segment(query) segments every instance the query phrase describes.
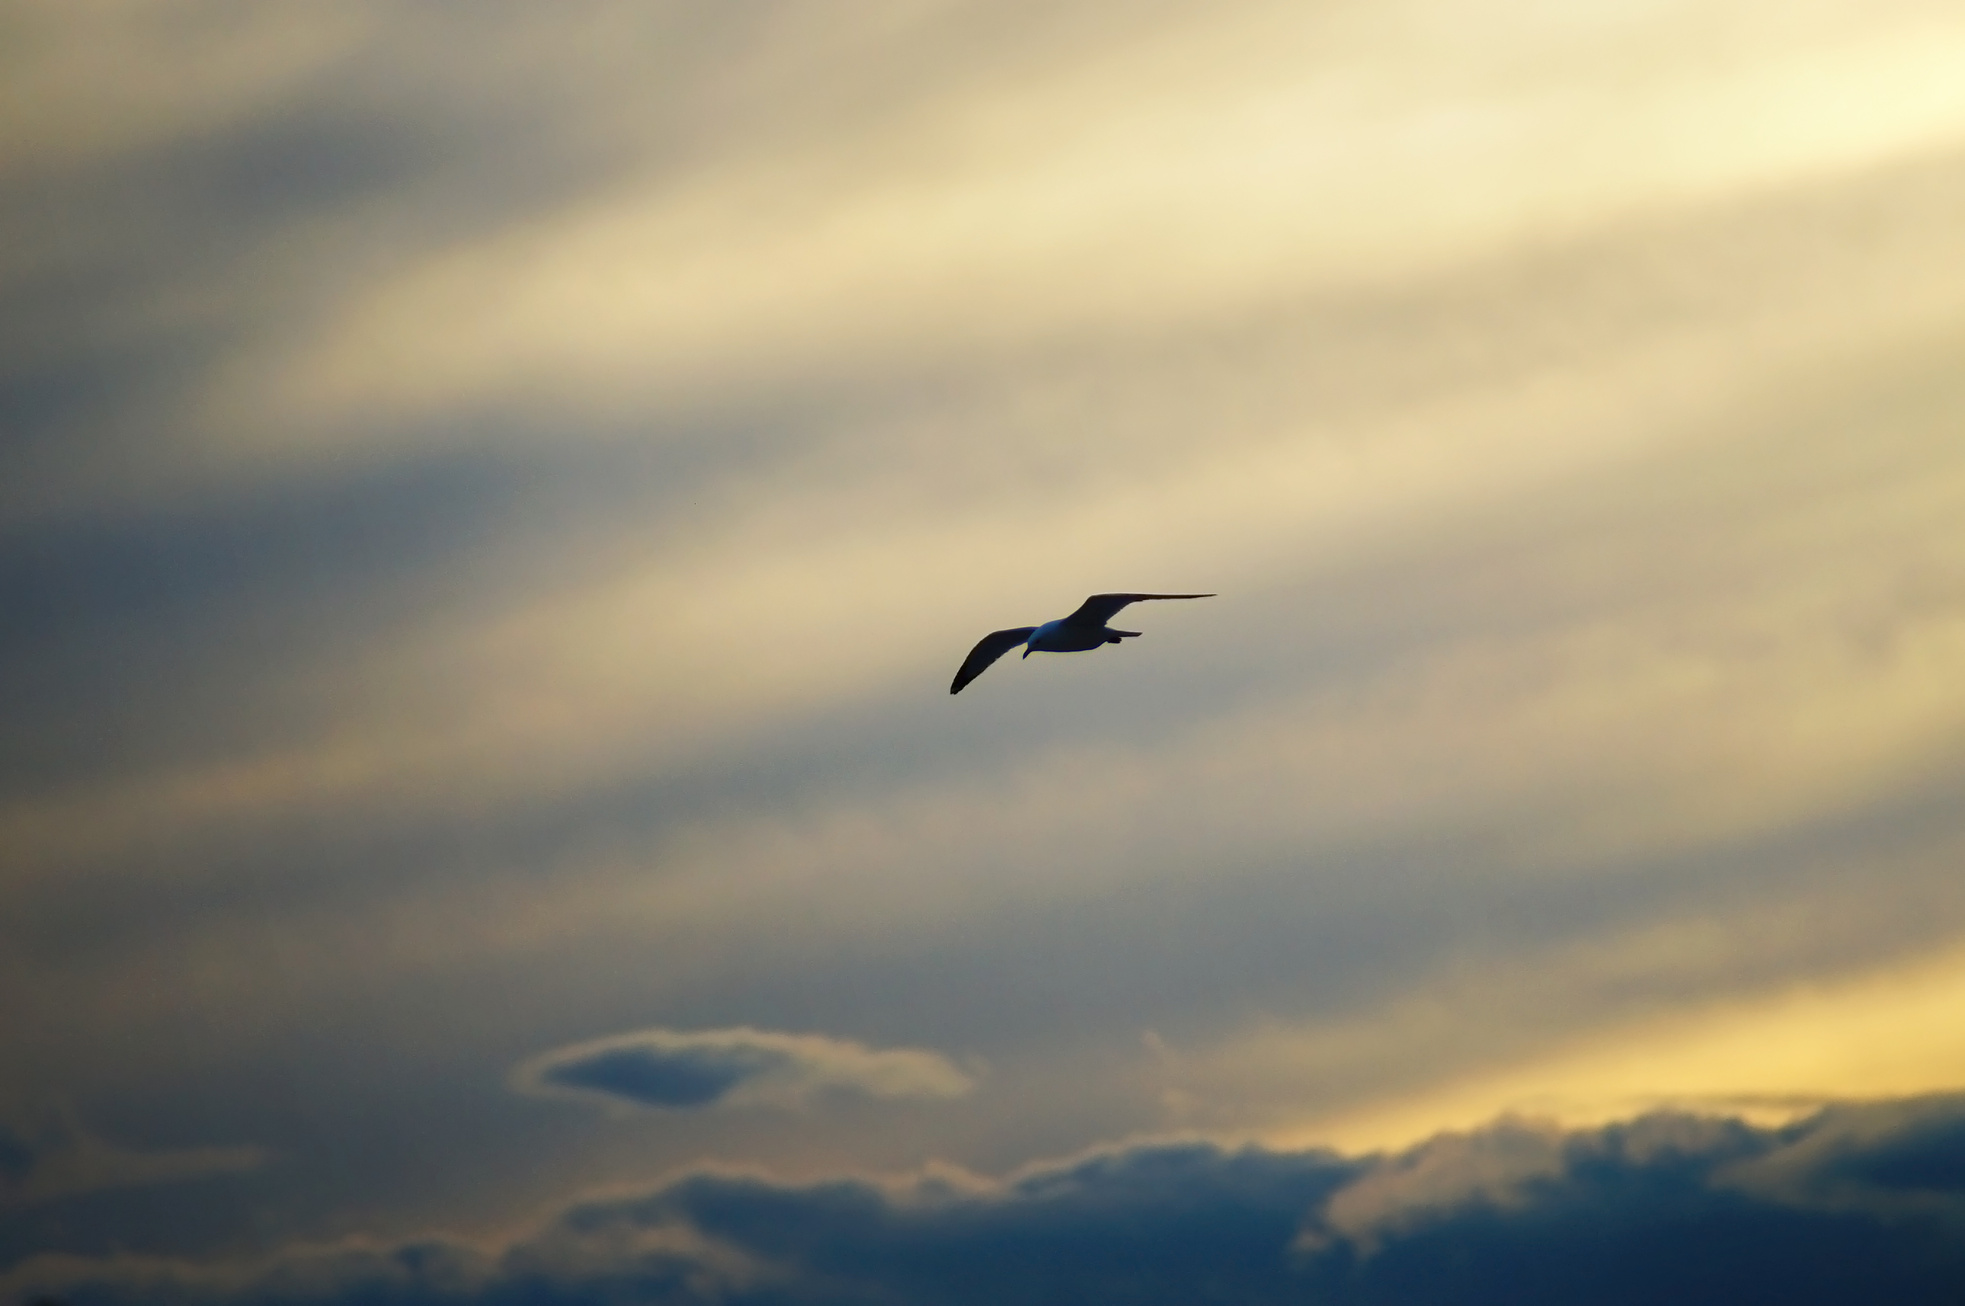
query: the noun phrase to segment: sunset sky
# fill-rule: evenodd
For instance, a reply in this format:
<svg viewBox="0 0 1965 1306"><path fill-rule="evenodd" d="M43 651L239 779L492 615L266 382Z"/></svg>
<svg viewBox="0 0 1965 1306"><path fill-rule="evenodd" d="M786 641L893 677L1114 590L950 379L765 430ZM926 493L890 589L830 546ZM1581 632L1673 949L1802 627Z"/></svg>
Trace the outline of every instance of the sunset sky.
<svg viewBox="0 0 1965 1306"><path fill-rule="evenodd" d="M1743 1202L1828 1268L1964 1246L1965 1089L1965 21L1956 0L1168 0L1068 5L942 0L407 4L19 0L0 15L0 1292L87 1301L966 1301L1031 1302L1114 1249L1122 1188L1170 1259L1130 1288L1079 1286L1059 1301L1190 1301L1194 1266L1256 1273L1231 1301L1365 1290L1472 1217L1560 1205L1600 1166L1704 1166L1676 1220ZM953 699L947 682L975 640L1113 590L1219 594L1127 610L1125 646L1003 661Z"/></svg>

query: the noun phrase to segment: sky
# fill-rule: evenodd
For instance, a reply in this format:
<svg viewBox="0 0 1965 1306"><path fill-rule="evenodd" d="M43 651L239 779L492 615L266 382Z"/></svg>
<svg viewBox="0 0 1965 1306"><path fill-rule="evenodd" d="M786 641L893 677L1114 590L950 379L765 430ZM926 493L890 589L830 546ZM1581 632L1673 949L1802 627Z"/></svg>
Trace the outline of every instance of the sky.
<svg viewBox="0 0 1965 1306"><path fill-rule="evenodd" d="M1944 1300L1965 1266L1965 100L1965 13L1948 0L1347 0L1036 5L1017 0L422 5L16 0L0 17L0 1294L71 1302L1684 1301ZM1005 659L953 699L947 680L984 632L1045 621L1106 590L1218 595L1127 609L1123 647Z"/></svg>

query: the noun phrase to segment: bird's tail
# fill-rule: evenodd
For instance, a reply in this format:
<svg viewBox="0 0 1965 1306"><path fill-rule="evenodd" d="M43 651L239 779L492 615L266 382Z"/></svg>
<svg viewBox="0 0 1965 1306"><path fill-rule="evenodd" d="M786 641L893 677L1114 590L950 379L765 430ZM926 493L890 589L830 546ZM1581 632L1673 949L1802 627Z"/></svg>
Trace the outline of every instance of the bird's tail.
<svg viewBox="0 0 1965 1306"><path fill-rule="evenodd" d="M1108 629L1107 634L1107 643L1114 644L1120 643L1123 638L1130 638L1137 637L1142 633Z"/></svg>

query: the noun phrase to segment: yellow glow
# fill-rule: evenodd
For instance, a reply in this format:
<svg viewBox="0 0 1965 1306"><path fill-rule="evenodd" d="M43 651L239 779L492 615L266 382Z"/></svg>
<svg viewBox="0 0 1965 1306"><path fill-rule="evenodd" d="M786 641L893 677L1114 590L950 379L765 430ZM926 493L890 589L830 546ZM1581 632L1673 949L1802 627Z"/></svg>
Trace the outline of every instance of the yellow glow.
<svg viewBox="0 0 1965 1306"><path fill-rule="evenodd" d="M1799 985L1775 997L1732 1003L1594 1034L1552 1056L1280 1131L1276 1140L1294 1145L1332 1143L1349 1148L1395 1147L1441 1131L1468 1128L1509 1112L1548 1117L1568 1123L1593 1123L1663 1106L1777 1116L1811 1108L1826 1099L1900 1096L1965 1087L1965 948L1906 967L1838 983Z"/></svg>
<svg viewBox="0 0 1965 1306"><path fill-rule="evenodd" d="M347 300L315 339L274 358L254 350L218 376L206 412L236 451L286 456L317 440L343 448L377 418L495 400L619 416L652 404L683 411L766 381L853 374L1056 339L1235 315L1321 286L1405 276L1516 243L1600 227L1642 212L1732 197L1965 139L1965 20L1933 8L1793 25L1754 5L1733 20L1770 19L1752 41L1713 28L1694 8L1655 15L1649 24L1536 22L1517 13L1465 45L1452 27L1473 17L1434 5L1311 21L1287 6L1257 8L1196 45L1185 26L1013 86L914 104L890 126L858 126L822 147L741 152L687 176L628 182L579 206L439 252Z"/></svg>

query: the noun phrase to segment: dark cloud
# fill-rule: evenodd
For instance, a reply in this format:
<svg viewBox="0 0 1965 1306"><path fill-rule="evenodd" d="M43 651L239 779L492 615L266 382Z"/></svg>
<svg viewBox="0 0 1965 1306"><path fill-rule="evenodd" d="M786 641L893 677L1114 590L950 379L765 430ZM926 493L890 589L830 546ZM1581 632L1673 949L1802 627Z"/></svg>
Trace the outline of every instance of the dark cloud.
<svg viewBox="0 0 1965 1306"><path fill-rule="evenodd" d="M1916 1190L1942 1194L1965 1193L1965 1120L1945 1119L1930 1122L1881 1146L1860 1151L1847 1159L1842 1168L1851 1180L1892 1190Z"/></svg>
<svg viewBox="0 0 1965 1306"><path fill-rule="evenodd" d="M1174 1302L1489 1303L1954 1302L1965 1268L1965 1172L1957 1164L1965 1096L1837 1108L1781 1129L1670 1113L1579 1132L1515 1122L1433 1140L1399 1155L1358 1158L1193 1144L1140 1146L1030 1173L997 1186L933 1176L901 1189L850 1179L796 1186L753 1176L695 1173L641 1196L584 1202L499 1253L444 1240L294 1252L257 1265L194 1265L165 1261L43 1261L18 1268L7 1285L23 1293L60 1292L75 1303L145 1301L431 1302L906 1303Z"/></svg>
<svg viewBox="0 0 1965 1306"><path fill-rule="evenodd" d="M588 1090L656 1107L693 1107L711 1104L744 1081L760 1075L782 1064L785 1058L757 1048L683 1048L621 1047L551 1066L540 1074L541 1084Z"/></svg>
<svg viewBox="0 0 1965 1306"><path fill-rule="evenodd" d="M796 1106L818 1093L843 1091L874 1098L936 1098L961 1096L971 1088L970 1077L938 1053L917 1049L873 1049L849 1040L735 1028L699 1031L652 1029L562 1048L526 1063L515 1072L514 1083L521 1092L591 1098L610 1104L665 1108L703 1108L736 1096L750 1103Z"/></svg>
<svg viewBox="0 0 1965 1306"><path fill-rule="evenodd" d="M10 1185L21 1183L35 1166L35 1152L26 1140L4 1124L0 1124L0 1181Z"/></svg>
<svg viewBox="0 0 1965 1306"><path fill-rule="evenodd" d="M133 1149L104 1139L82 1125L68 1110L54 1109L25 1124L0 1122L0 1217L88 1194L247 1173L258 1169L267 1158L260 1150L248 1147Z"/></svg>

